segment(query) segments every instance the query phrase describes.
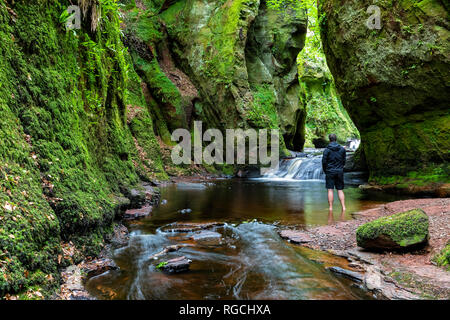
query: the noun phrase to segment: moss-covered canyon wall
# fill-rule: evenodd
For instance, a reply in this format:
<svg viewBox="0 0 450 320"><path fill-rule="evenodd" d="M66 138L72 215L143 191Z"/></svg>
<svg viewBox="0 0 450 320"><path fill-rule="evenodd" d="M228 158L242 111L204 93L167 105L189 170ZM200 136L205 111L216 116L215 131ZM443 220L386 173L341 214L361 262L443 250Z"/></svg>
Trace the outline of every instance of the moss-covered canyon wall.
<svg viewBox="0 0 450 320"><path fill-rule="evenodd" d="M154 175L164 174L155 137L151 128L152 123L148 109L142 108L143 93L137 85L128 92L127 87L133 85L133 73L129 72L128 55L121 39L117 3L110 1L81 1L85 9L81 29L67 32L61 13L70 5L69 1L2 1L0 3L0 106L2 116L0 122L0 295L10 292L26 292L38 288L44 294L59 284L58 268L71 263L85 255L96 254L101 247L104 234L111 230L113 220L129 189L141 179L151 179ZM69 258L61 249L69 243L73 243L79 253ZM141 108L127 118L127 105L140 104ZM151 153L151 164L141 153Z"/></svg>
<svg viewBox="0 0 450 320"><path fill-rule="evenodd" d="M359 133L343 107L340 99L336 91L333 78L326 64L325 60L318 59L312 60L306 58L299 55L299 74L301 103L306 104L306 114L305 147L325 147L328 143L328 134L332 133L336 134L340 143L345 143L349 139L355 139L359 138Z"/></svg>
<svg viewBox="0 0 450 320"><path fill-rule="evenodd" d="M416 1L412 0L390 1L349 1L319 0L319 6L322 41L328 64L336 82L336 86L345 107L360 132L365 153L372 180L380 183L391 183L406 177L406 183L416 180L420 183L449 182L450 137L450 115L449 111L450 93L449 11L448 2L436 0ZM381 14L381 28L372 30L365 25L371 14L365 11L372 3L379 6Z"/></svg>
<svg viewBox="0 0 450 320"><path fill-rule="evenodd" d="M266 1L189 1L127 1L125 9L125 29L136 69L143 79L152 90L153 97L158 103L158 132L163 136L167 136L165 128L173 129L179 127L192 128L192 120L202 120L206 127L217 128L281 128L287 147L301 149L303 145L305 112L303 106L299 104L296 58L304 44L307 18L305 11L284 10L280 12L267 8Z"/></svg>
<svg viewBox="0 0 450 320"><path fill-rule="evenodd" d="M0 153L0 296L10 293L22 295L26 298L48 296L59 285L59 269L100 251L105 235L112 230L113 220L126 203L129 190L141 180L167 179L169 174L187 174L191 169L172 166L170 159L170 132L179 127L191 128L194 119L201 120L209 127L230 128L282 128L287 141L301 148L305 113L298 101L297 70L295 60L304 43L306 16L304 12L277 13L267 9L263 1L123 1L123 6L112 0L78 0L82 13L81 29L67 31L65 25L69 15L63 14L72 1L12 1L0 0L0 107L2 111ZM264 71L264 80L258 77Z"/></svg>

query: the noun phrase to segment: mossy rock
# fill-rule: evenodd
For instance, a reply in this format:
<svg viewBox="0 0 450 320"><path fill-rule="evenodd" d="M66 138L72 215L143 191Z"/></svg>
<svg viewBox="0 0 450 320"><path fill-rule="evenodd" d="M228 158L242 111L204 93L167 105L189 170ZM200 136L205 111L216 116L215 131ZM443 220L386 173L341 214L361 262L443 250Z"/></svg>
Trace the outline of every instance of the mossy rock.
<svg viewBox="0 0 450 320"><path fill-rule="evenodd" d="M428 239L428 228L429 224L428 217L422 209L413 209L408 211L380 218L365 224L359 227L356 232L356 237L358 246L368 249L382 250L397 249L402 249L416 247L427 243Z"/></svg>

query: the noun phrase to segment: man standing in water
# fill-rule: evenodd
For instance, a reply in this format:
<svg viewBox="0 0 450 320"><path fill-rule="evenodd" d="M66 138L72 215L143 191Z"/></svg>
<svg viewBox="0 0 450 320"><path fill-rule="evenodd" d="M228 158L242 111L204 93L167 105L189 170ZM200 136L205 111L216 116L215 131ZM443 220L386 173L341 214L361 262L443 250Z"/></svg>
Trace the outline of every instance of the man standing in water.
<svg viewBox="0 0 450 320"><path fill-rule="evenodd" d="M328 200L330 213L333 209L334 189L335 187L338 191L338 195L342 208L342 212L346 211L345 203L345 198L343 190L344 188L344 175L343 171L346 159L346 150L336 142L337 139L336 134L330 134L329 139L330 143L324 151L322 161L322 166L323 170L326 175L326 187L328 190Z"/></svg>

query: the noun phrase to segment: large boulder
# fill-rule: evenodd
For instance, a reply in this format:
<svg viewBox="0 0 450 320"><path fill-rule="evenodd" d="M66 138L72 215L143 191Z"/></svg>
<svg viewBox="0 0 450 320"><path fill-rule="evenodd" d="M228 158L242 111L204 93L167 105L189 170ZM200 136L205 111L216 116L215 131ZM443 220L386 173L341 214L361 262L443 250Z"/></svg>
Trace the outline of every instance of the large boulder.
<svg viewBox="0 0 450 320"><path fill-rule="evenodd" d="M265 126L258 115L266 113L272 123L265 122L271 127L280 126L287 149L302 150L304 142L306 109L304 105L300 103L299 94L300 85L298 80L297 57L304 46L305 40L307 19L305 13L301 11L295 11L289 8L284 11L276 11L267 7L266 1L260 1L258 13L248 32L248 37L245 47L245 54L249 85L254 97L254 111L247 113L246 117L252 126L261 127ZM271 100L275 108L270 108L269 101Z"/></svg>
<svg viewBox="0 0 450 320"><path fill-rule="evenodd" d="M365 224L359 227L356 232L356 237L358 246L368 249L382 250L397 249L402 249L419 246L427 243L428 239L428 228L429 224L428 217L422 209L414 209L412 210L380 218Z"/></svg>
<svg viewBox="0 0 450 320"><path fill-rule="evenodd" d="M319 10L323 45L329 67L334 77L338 92L341 96L343 104L360 132L369 169L373 180L377 181L377 177L392 175L405 176L408 172L421 171L426 167L432 176L434 167L440 172L445 169L444 164L450 160L450 115L448 111L450 98L450 75L449 8L445 1L433 0L414 1L410 0L376 2L365 0L340 1L336 0L319 0ZM370 29L365 25L372 13L367 13L367 9L375 3L381 10L381 29ZM441 180L445 181L445 176L441 174Z"/></svg>

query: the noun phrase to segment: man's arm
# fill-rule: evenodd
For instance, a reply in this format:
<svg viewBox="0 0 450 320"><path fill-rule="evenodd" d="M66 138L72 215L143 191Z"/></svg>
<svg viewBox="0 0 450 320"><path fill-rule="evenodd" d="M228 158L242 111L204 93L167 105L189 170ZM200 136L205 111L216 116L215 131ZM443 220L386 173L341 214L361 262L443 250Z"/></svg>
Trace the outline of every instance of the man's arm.
<svg viewBox="0 0 450 320"><path fill-rule="evenodd" d="M323 172L326 173L327 161L328 161L327 157L328 155L328 151L330 150L326 149L325 148L322 159L322 164Z"/></svg>

